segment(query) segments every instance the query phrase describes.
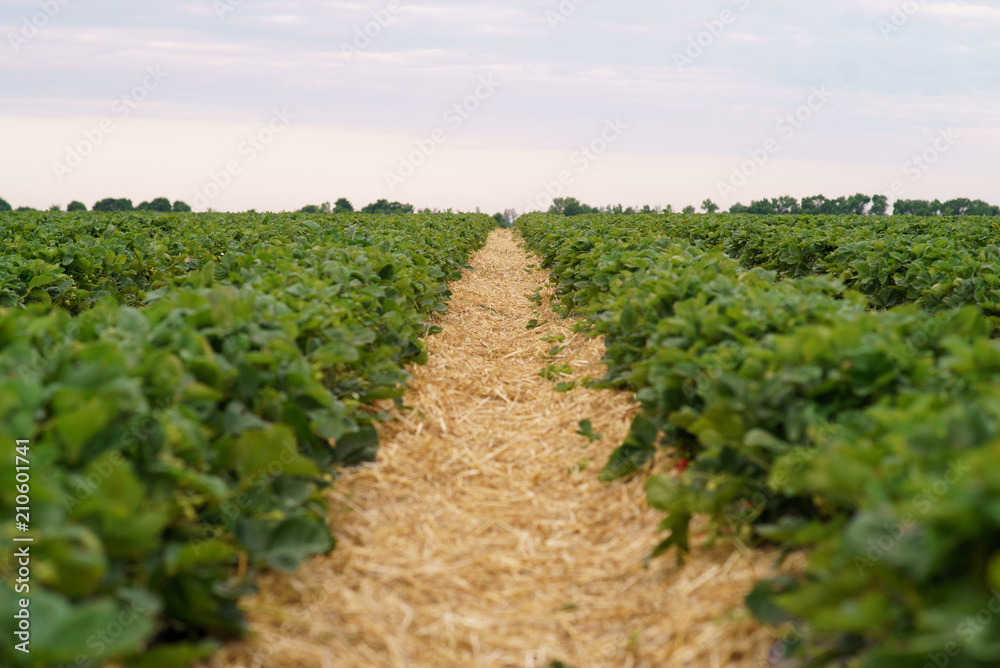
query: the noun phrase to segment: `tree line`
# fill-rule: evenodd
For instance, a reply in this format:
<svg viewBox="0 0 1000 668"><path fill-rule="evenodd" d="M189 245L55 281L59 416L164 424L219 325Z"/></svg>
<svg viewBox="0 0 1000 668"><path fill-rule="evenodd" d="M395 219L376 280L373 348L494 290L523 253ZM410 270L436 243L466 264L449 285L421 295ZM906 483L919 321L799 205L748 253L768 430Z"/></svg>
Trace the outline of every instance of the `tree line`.
<svg viewBox="0 0 1000 668"><path fill-rule="evenodd" d="M842 215L886 215L889 207L888 198L883 195L869 196L862 194L832 199L819 195L799 199L789 196L751 201L750 205L734 204L729 208L728 213L769 215L784 214ZM938 200L897 200L893 206L893 215L902 216L1000 216L1000 207L977 199L957 198L942 202ZM548 212L556 215L572 216L595 213L629 214L672 213L672 208L646 205L639 207L616 205L596 207L585 204L572 197L554 198ZM191 207L183 201L172 202L164 196L135 206L128 198L106 198L96 202L90 210L96 212L150 211L155 212L191 212ZM414 213L414 205L380 199L360 209L360 213L371 214ZM355 208L347 198L339 198L332 206L329 202L302 207L299 212L308 214L353 213ZM516 211L509 209L493 216L501 226L510 226L517 217ZM707 213L715 213L721 208L707 198L702 204L700 210ZM69 212L87 211L86 204L74 200L66 207ZM12 211L14 207L0 197L0 212ZM686 206L681 212L687 214L696 213L695 206ZM37 209L21 206L16 211L33 211ZM438 210L424 209L419 213L436 213ZM61 210L58 205L53 205L49 211Z"/></svg>
<svg viewBox="0 0 1000 668"><path fill-rule="evenodd" d="M168 198L160 197L148 202L142 202L137 206L133 206L132 200L125 198L106 198L96 202L90 210L96 212L116 212L139 211L170 212L190 212L192 207L181 201L175 201L172 205ZM71 201L65 210L69 212L84 212L88 210L85 204L79 201ZM10 211L15 209L4 199L0 197L0 212ZM31 207L24 206L16 208L18 212L38 210ZM60 211L61 207L57 205L51 205L48 211Z"/></svg>
<svg viewBox="0 0 1000 668"><path fill-rule="evenodd" d="M385 199L380 199L360 209L360 213L371 214L391 214L414 213L414 205L397 202L390 202ZM355 209L351 202L345 198L340 198L332 205L328 202L318 205L308 205L299 210L300 213L315 214L324 214L353 213Z"/></svg>
<svg viewBox="0 0 1000 668"><path fill-rule="evenodd" d="M820 195L798 199L788 196L753 201L748 205L737 203L729 208L728 213L768 215L782 214L833 215L887 215L889 208L888 198L883 195L868 196L863 194L830 198ZM897 200L893 206L893 216L961 216L965 215L984 216L1000 216L1000 206L991 205L981 200L971 200L967 198L959 198L942 202L938 200ZM617 206L595 207L582 203L574 197L554 198L548 213L567 216L595 213L633 214L646 213L672 213L672 208L669 204L664 208L646 205L640 208ZM707 198L701 205L701 212L712 213L719 211L720 207ZM681 213L690 214L696 213L695 206L686 206Z"/></svg>

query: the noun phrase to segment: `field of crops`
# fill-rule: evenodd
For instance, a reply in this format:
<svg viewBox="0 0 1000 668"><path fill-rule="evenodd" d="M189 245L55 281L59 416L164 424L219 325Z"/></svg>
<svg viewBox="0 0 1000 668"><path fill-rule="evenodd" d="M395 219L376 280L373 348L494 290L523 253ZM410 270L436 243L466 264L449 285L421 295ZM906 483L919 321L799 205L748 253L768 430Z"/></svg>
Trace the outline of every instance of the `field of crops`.
<svg viewBox="0 0 1000 668"><path fill-rule="evenodd" d="M496 223L488 216L449 214L431 216L9 213L0 215L0 468L5 483L0 490L3 580L0 585L0 665L94 667L113 660L128 666L186 666L246 628L237 604L262 569L293 570L305 558L334 548L323 491L337 467L371 460L379 443L373 424L382 417L373 402L400 397L408 377L403 365L425 360L422 337L434 331L427 317L446 308L448 287ZM31 655L14 650L21 600L30 593L17 580L23 549L30 550L32 638ZM12 544L11 539L30 534L36 542Z"/></svg>
<svg viewBox="0 0 1000 668"><path fill-rule="evenodd" d="M995 667L1000 659L1000 633L990 623L1000 608L1000 398L1000 344L994 338L1000 313L1000 232L992 219L701 215L643 216L530 214L519 219L517 228L550 270L564 314L580 317L580 327L605 338L609 371L603 384L635 390L644 410L601 474L608 481L645 470L657 446L673 448L677 470L649 477L648 502L666 513L659 552L689 550L695 516L708 516L707 539L776 544L790 553L804 549L810 556L804 576L761 582L746 601L759 619L790 628L785 651L800 653L796 665L838 665L845 656L871 667Z"/></svg>
<svg viewBox="0 0 1000 668"><path fill-rule="evenodd" d="M450 288L496 223L481 215L87 213L0 213L0 477L18 484L0 486L0 633L15 639L25 596L31 595L32 653L0 643L0 666L189 666L247 630L239 604L264 570L292 572L306 559L334 549L325 492L339 468L373 460L386 399L401 402L410 364L425 362L431 315L445 311ZM635 391L642 410L600 474L604 482L645 475L647 501L663 515L663 541L651 554L684 556L696 545L721 541L809 555L804 574L761 581L745 600L755 616L788 634L782 649L801 666L846 665L980 668L1000 663L1000 633L991 623L1000 609L1000 326L1000 230L994 219L831 216L528 214L516 229L550 272L559 308L584 331L604 339L608 373L596 386ZM661 447L673 457L668 471L651 470ZM32 577L18 579L24 558Z"/></svg>

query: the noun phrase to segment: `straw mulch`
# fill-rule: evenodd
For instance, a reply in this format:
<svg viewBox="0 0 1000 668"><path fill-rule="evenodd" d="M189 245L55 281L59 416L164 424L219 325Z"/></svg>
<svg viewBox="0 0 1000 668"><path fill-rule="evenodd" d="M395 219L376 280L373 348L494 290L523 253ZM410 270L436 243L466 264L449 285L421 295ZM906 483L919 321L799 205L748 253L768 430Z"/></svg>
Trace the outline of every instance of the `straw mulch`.
<svg viewBox="0 0 1000 668"><path fill-rule="evenodd" d="M345 472L333 490L331 520L339 545L331 555L308 562L294 576L268 575L245 605L254 633L249 640L226 647L210 664L211 668L258 667L544 667L557 660L574 667L766 666L775 631L757 626L742 607L742 597L773 565L774 555L738 551L729 546L695 550L691 563L679 570L672 556L659 558L646 570L642 562L659 538L659 513L646 507L643 477L604 486L596 472L627 432L635 407L630 394L583 389L558 394L538 372L547 364L571 364L574 378L603 376L601 343L574 333L544 306L534 310L526 296L547 281L544 273L527 267L531 261L509 231L497 231L471 262L476 269L452 286L454 297L448 314L440 320L445 332L428 339L430 363L416 369L405 403L414 409L381 426L382 446L377 464ZM602 438L593 444L576 433L580 419L590 419ZM542 337L565 334L568 347L553 360L542 359L555 345ZM525 329L531 318L544 322L539 329Z"/></svg>

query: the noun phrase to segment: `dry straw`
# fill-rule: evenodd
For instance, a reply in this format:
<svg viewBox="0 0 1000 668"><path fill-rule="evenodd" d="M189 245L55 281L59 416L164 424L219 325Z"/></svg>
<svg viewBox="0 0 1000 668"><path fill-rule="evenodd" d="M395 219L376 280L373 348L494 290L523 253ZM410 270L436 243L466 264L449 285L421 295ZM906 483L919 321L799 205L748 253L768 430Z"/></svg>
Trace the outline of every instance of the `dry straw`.
<svg viewBox="0 0 1000 668"><path fill-rule="evenodd" d="M695 550L691 563L680 570L670 555L643 567L644 558L661 537L656 529L661 516L645 504L644 476L606 486L597 480L597 470L625 434L636 408L630 394L583 389L558 394L538 372L548 364L570 364L574 379L603 376L601 342L576 334L544 306L532 311L527 295L545 284L546 274L528 267L530 260L509 231L496 231L471 263L476 268L453 286L454 298L441 324L445 332L428 339L430 363L415 369L405 404L414 408L381 427L382 447L377 464L344 472L331 495L331 522L339 543L332 555L311 561L292 576L268 575L245 605L254 633L247 641L228 646L211 664L212 668L259 667L543 667L558 659L573 667L765 666L775 632L753 622L742 606L742 596L772 567L774 554L742 553L729 546ZM584 418L604 437L593 443L575 433ZM551 360L543 359L560 333L567 348ZM531 318L544 322L539 329L525 329Z"/></svg>

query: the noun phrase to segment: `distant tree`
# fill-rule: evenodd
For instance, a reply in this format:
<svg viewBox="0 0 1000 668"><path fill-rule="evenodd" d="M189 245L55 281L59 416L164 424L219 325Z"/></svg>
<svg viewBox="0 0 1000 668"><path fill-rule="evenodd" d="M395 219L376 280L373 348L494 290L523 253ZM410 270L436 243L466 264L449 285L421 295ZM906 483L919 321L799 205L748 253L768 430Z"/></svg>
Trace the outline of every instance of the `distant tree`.
<svg viewBox="0 0 1000 668"><path fill-rule="evenodd" d="M106 198L94 204L92 211L99 212L112 212L133 211L132 200L125 198L118 199L110 198Z"/></svg>
<svg viewBox="0 0 1000 668"><path fill-rule="evenodd" d="M0 197L0 212L12 211L12 206L4 199Z"/></svg>
<svg viewBox="0 0 1000 668"><path fill-rule="evenodd" d="M142 211L167 212L172 212L172 206L169 200L163 197L159 197L149 202L142 202L135 210Z"/></svg>
<svg viewBox="0 0 1000 668"><path fill-rule="evenodd" d="M966 215L985 216L1000 216L1000 206L991 205L981 200L974 200L970 202Z"/></svg>
<svg viewBox="0 0 1000 668"><path fill-rule="evenodd" d="M883 195L876 195L872 197L872 205L869 211L869 215L885 215L888 209L888 198Z"/></svg>
<svg viewBox="0 0 1000 668"><path fill-rule="evenodd" d="M413 204L403 204L399 202L389 202L385 199L380 199L364 207L360 212L367 214L390 214L413 213L414 209Z"/></svg>
<svg viewBox="0 0 1000 668"><path fill-rule="evenodd" d="M673 209L671 204L667 204L662 210L662 213L667 213L665 214L673 213ZM642 212L646 213L650 210L657 212L659 212L658 208L654 210L647 205L644 205Z"/></svg>
<svg viewBox="0 0 1000 668"><path fill-rule="evenodd" d="M321 213L320 207L316 205L308 205L299 210L299 213L312 214L317 214Z"/></svg>
<svg viewBox="0 0 1000 668"><path fill-rule="evenodd" d="M21 206L16 209L17 212L33 212L38 210L34 208L29 206Z"/></svg>
<svg viewBox="0 0 1000 668"><path fill-rule="evenodd" d="M682 213L687 214L692 214L696 213L695 207L690 205L689 206L685 206L682 211Z"/></svg>
<svg viewBox="0 0 1000 668"><path fill-rule="evenodd" d="M709 199L705 199L701 205L701 210L707 213L712 214L719 210L719 206L714 203Z"/></svg>
<svg viewBox="0 0 1000 668"><path fill-rule="evenodd" d="M506 220L502 213L497 213L492 217L497 221L498 226L503 227L507 227Z"/></svg>
<svg viewBox="0 0 1000 668"><path fill-rule="evenodd" d="M921 200L897 200L894 204L893 215L932 216L962 216L966 215L983 216L1000 216L1000 207L992 206L981 200L971 200L967 198L957 198L942 203L936 199L931 201Z"/></svg>
<svg viewBox="0 0 1000 668"><path fill-rule="evenodd" d="M342 197L337 200L334 204L333 213L350 213L354 212L354 208L350 201Z"/></svg>
<svg viewBox="0 0 1000 668"><path fill-rule="evenodd" d="M67 207L67 211L72 212L87 211L86 205L79 201L73 200Z"/></svg>
<svg viewBox="0 0 1000 668"><path fill-rule="evenodd" d="M866 211L866 207L872 202L872 197L860 193L846 199L846 211L840 212L841 213L859 215L864 215Z"/></svg>
<svg viewBox="0 0 1000 668"><path fill-rule="evenodd" d="M178 200L173 203L172 208L173 212L190 212L193 210L189 205L182 201Z"/></svg>
<svg viewBox="0 0 1000 668"><path fill-rule="evenodd" d="M805 214L827 214L832 213L830 202L824 195L815 196L803 198L801 204L801 212Z"/></svg>
<svg viewBox="0 0 1000 668"><path fill-rule="evenodd" d="M508 226L513 226L518 217L516 210L512 208L505 210L503 214Z"/></svg>
<svg viewBox="0 0 1000 668"><path fill-rule="evenodd" d="M581 203L576 198L569 197L565 198L555 198L548 211L549 214L563 215L567 217L600 212L597 208Z"/></svg>
<svg viewBox="0 0 1000 668"><path fill-rule="evenodd" d="M941 207L941 203L937 200L930 202L923 200L897 200L894 205L894 215L901 216L934 216L939 215L939 211Z"/></svg>

